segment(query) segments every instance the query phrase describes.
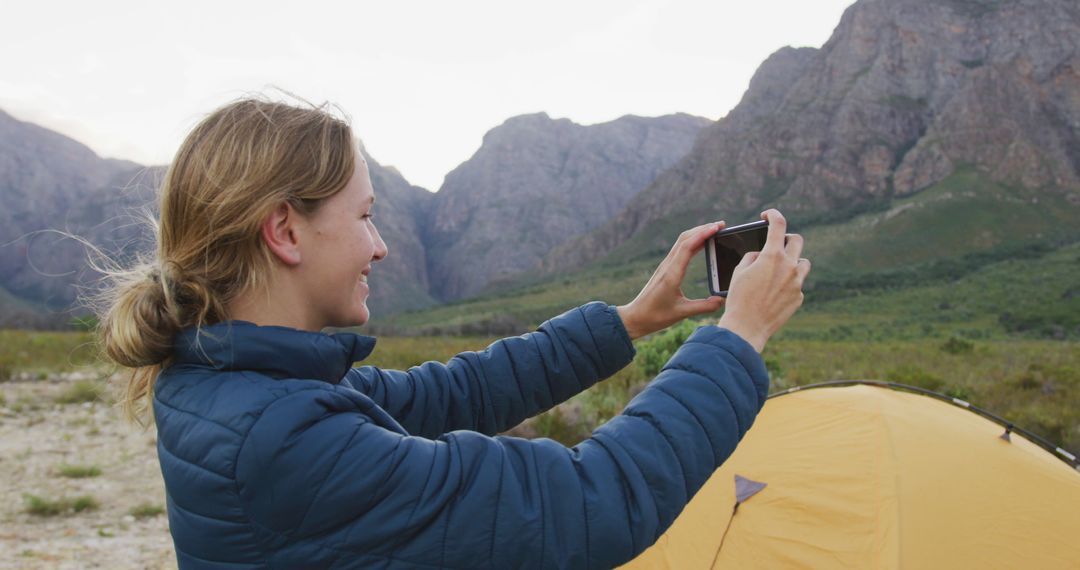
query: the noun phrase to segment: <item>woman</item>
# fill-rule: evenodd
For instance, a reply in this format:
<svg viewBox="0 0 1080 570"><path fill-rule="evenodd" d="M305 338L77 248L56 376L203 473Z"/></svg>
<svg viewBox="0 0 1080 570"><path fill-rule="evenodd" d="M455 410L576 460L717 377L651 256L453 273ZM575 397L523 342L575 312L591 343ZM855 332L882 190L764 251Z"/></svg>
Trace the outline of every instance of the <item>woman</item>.
<svg viewBox="0 0 1080 570"><path fill-rule="evenodd" d="M375 195L349 126L322 110L246 99L220 108L200 123L182 144L162 186L157 258L119 277L99 331L104 349L112 360L132 369L124 404L130 417L139 418L149 403L155 419L171 529L180 568L607 568L625 562L653 543L749 428L766 395L768 379L758 352L799 306L809 263L799 258L803 240L792 234L784 245L785 219L773 209L762 215L771 222L768 243L759 255L749 254L737 269L719 326L701 327L625 411L571 450L554 442L493 436L606 378L633 360L633 339L722 306L724 299L688 300L678 288L691 258L723 224L707 224L684 233L636 299L620 308L593 302L554 318L529 335L498 341L483 352L460 354L445 365L431 362L404 372L351 366L371 353L375 340L349 333L321 334L322 328L361 325L369 319L367 277L388 252L372 220Z"/></svg>

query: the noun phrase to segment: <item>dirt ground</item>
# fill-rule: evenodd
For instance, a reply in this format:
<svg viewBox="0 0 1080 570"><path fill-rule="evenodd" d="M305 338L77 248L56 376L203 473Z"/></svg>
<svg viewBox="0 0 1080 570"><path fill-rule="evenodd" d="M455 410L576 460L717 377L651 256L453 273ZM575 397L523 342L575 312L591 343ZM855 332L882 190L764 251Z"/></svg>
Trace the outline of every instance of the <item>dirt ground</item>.
<svg viewBox="0 0 1080 570"><path fill-rule="evenodd" d="M93 568L124 569L177 568L164 507L164 488L157 458L154 431L127 424L112 405L104 402L56 403L56 399L69 392L74 385L89 378L89 374L72 373L40 379L24 377L0 383L0 569L70 569ZM89 495L99 505L78 511L64 507L64 501ZM59 514L32 514L32 496L55 504ZM78 478L71 477L77 466L101 474Z"/></svg>

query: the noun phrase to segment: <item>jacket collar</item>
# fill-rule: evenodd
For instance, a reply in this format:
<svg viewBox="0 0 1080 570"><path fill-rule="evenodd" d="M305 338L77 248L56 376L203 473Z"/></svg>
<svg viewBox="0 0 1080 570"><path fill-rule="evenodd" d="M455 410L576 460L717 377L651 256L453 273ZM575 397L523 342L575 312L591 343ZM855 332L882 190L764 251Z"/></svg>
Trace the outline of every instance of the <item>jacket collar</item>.
<svg viewBox="0 0 1080 570"><path fill-rule="evenodd" d="M202 327L185 329L178 333L174 345L174 364L187 364L228 371L251 370L275 378L317 379L336 384L342 379L354 363L367 357L375 347L376 338L350 333L324 334L277 326L261 326L245 321L232 320Z"/></svg>

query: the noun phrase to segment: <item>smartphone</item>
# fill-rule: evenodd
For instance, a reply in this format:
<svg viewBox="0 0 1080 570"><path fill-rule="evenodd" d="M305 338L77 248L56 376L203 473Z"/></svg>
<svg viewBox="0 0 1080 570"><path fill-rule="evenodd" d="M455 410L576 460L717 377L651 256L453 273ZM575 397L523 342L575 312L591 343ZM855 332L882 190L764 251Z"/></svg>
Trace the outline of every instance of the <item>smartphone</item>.
<svg viewBox="0 0 1080 570"><path fill-rule="evenodd" d="M723 229L706 242L706 258L710 295L726 297L734 270L748 251L760 251L765 246L768 230L768 223L765 219Z"/></svg>

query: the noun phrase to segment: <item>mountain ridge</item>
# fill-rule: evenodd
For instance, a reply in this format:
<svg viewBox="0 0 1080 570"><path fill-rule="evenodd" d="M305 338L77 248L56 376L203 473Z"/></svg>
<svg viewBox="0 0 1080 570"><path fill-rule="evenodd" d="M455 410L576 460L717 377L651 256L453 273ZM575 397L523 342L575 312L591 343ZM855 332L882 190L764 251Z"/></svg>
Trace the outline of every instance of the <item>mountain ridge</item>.
<svg viewBox="0 0 1080 570"><path fill-rule="evenodd" d="M793 221L805 223L846 217L927 188L943 180L960 165L975 165L993 180L1073 196L1069 202L1080 204L1080 60L1077 56L1080 20L1076 4L1058 0L1014 0L1007 2L948 2L859 0L846 11L832 36L819 50L782 48L761 65L740 105L702 134L690 154L639 194L603 228L553 251L539 266L548 274L560 273L601 259L632 241L641 249L658 249L673 240L671 218L689 225L723 217L735 223L768 205L779 206Z"/></svg>
<svg viewBox="0 0 1080 570"><path fill-rule="evenodd" d="M0 324L45 328L65 327L73 313L87 310L75 304L80 287L93 289L96 276L87 266L88 249L77 240L64 238L63 231L86 239L121 264L153 249L152 230L137 212L157 212L156 193L166 167L145 167L132 162L101 158L83 144L48 129L3 114L0 119L0 195L20 205L5 212L8 223L0 234L0 267L5 270L0 282ZM437 220L445 220L458 202L469 214L474 208L508 226L497 209L507 205L539 215L541 228L547 225L541 209L534 207L538 197L503 191L500 184L480 188L478 197L472 188L450 185L441 196L409 183L395 168L383 166L359 143L377 194L377 225L391 253L374 267L370 280L372 292L369 303L374 316L424 308L439 302L432 286L430 240ZM612 172L590 175L620 185L614 194L592 194L590 199L621 200L650 181L641 179L664 167L666 163L628 148L605 131L640 131L636 143L663 147L651 153L672 158L708 120L681 114L657 118L627 116L596 126L585 126L539 113L511 118L489 132L477 154L483 159L495 147L520 154L496 175L529 179L518 171L551 167L537 160L542 140L554 131L601 133L592 146L574 147L576 136L555 140L554 151L564 157L559 170L545 179L553 188L569 191L574 186L559 187L568 167L575 177L589 176L590 162L615 153L615 167L620 169L635 161L640 163L638 183ZM446 279L448 271L471 274L488 259L479 254L458 265L444 266L438 279ZM457 172L477 176L477 167L465 161ZM558 193L538 198L556 202L564 199ZM516 247L502 252L503 258L520 253ZM486 286L489 280L482 277L477 286ZM531 191L527 184L515 188Z"/></svg>

